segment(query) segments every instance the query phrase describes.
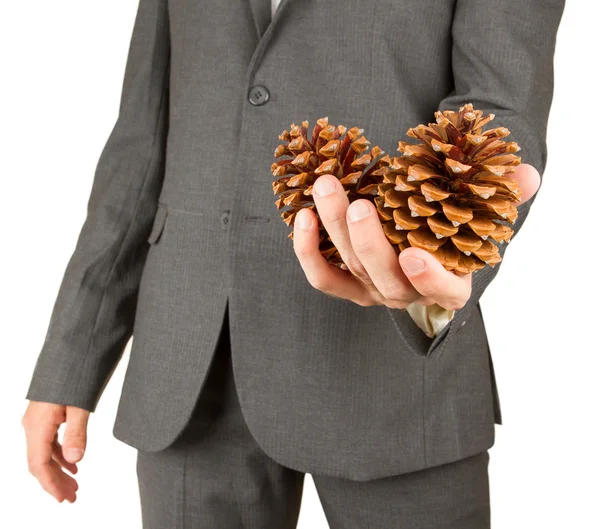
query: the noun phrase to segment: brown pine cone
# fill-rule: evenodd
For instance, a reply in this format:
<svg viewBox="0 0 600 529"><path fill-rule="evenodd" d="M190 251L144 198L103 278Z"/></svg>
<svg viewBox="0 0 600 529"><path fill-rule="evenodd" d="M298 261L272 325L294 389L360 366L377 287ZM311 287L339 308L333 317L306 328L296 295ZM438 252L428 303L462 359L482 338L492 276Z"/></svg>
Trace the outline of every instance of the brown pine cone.
<svg viewBox="0 0 600 529"><path fill-rule="evenodd" d="M512 153L521 150L515 142L507 142L503 139L510 134L507 128L499 127L482 132L482 128L494 118L493 114L484 116L482 111L473 109L472 104L466 104L457 111L435 112L436 122L409 129L406 135L421 141L417 145L400 141L398 149L403 155L392 158L384 172L383 181L378 188L379 196L374 200L388 240L400 251L412 246L429 251L449 270L460 276L484 267L487 263L492 266L501 261L498 248L491 240L501 244L510 240L513 230L509 227L517 218L516 204L521 194L517 181L510 176L522 159Z"/></svg>
<svg viewBox="0 0 600 529"><path fill-rule="evenodd" d="M383 172L390 160L379 147L375 146L369 151L370 142L363 136L363 130L356 127L349 129L341 125L335 126L328 123L328 117L318 119L309 137L307 133L309 124L304 120L300 126L293 124L279 135L279 139L286 143L277 146L274 156L281 159L272 164L271 169L276 179L273 183L273 191L278 197L275 203L278 209L287 208L281 215L286 224L293 226L296 213L303 208L309 208L317 213L312 196L313 184L318 177L325 174L334 175L344 187L350 202L360 198L365 198L373 201L378 193L378 186L382 181ZM319 219L320 239L320 251L329 263L344 267L343 261Z"/></svg>

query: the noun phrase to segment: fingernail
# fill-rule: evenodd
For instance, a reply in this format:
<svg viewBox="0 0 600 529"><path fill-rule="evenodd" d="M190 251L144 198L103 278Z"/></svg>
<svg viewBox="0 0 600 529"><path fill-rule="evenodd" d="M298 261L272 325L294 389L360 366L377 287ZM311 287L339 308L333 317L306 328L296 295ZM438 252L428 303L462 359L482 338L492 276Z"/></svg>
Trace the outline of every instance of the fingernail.
<svg viewBox="0 0 600 529"><path fill-rule="evenodd" d="M83 450L75 448L67 448L64 452L65 459L70 462L75 462L82 458L83 456Z"/></svg>
<svg viewBox="0 0 600 529"><path fill-rule="evenodd" d="M425 270L425 262L420 259L412 257L407 257L401 260L401 265L404 271L409 275L417 275Z"/></svg>
<svg viewBox="0 0 600 529"><path fill-rule="evenodd" d="M330 179L326 178L321 178L315 183L314 190L316 194L322 197L332 194L335 190L335 184Z"/></svg>
<svg viewBox="0 0 600 529"><path fill-rule="evenodd" d="M348 215L350 220L354 222L362 219L368 216L370 212L369 206L363 202L359 201L350 205L348 211Z"/></svg>
<svg viewBox="0 0 600 529"><path fill-rule="evenodd" d="M301 215L300 211L296 216L294 223L294 228L298 228L303 230L307 230L311 228L312 224L312 219L306 214L302 213Z"/></svg>

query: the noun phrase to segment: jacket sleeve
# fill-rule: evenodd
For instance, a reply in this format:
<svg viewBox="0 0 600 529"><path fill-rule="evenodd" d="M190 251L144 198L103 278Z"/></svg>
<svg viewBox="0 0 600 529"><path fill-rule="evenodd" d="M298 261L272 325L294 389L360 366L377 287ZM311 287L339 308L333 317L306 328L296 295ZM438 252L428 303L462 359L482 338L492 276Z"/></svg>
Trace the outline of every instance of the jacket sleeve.
<svg viewBox="0 0 600 529"><path fill-rule="evenodd" d="M511 133L510 140L519 143L522 163L529 163L543 175L547 159L546 130L553 93L553 62L557 31L564 7L564 0L524 0L517 2L510 0L456 0L452 31L452 65L455 89L439 103L440 110L456 110L465 103L472 102L475 108L496 115L490 126L508 128ZM454 320L465 321L500 268L501 263L492 268L487 266L472 275L472 295L467 305L455 313ZM516 236L529 212L533 199L518 207L519 216L513 228ZM503 258L508 247L500 244L500 253Z"/></svg>
<svg viewBox="0 0 600 529"><path fill-rule="evenodd" d="M27 399L75 406L94 411L101 394L120 358L132 332L139 283L148 248L146 241L156 212L164 174L165 147L168 124L168 90L170 51L169 23L166 0L140 0L127 58L118 117L98 161L87 206L87 215L71 257L67 265L50 318L45 339L38 357L27 394Z"/></svg>

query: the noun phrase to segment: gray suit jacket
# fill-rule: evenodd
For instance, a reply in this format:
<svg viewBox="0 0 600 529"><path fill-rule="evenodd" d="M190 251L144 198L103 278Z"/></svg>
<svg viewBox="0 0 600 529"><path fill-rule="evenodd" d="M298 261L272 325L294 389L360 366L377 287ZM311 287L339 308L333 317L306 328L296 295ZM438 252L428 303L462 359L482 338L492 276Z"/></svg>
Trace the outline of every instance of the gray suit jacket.
<svg viewBox="0 0 600 529"><path fill-rule="evenodd" d="M303 471L362 480L402 473L462 458L491 447L500 414L486 334L477 301L500 267L474 273L472 299L434 340L426 337L405 311L375 307L366 308L321 294L307 283L273 202L270 168L278 134L294 122L328 116L332 123L363 127L369 140L392 155L409 126L432 121L436 109L456 109L466 101L497 115L494 124L507 126L522 149L522 159L543 173L546 163L546 128L553 90L553 53L564 0L283 0L271 21L269 0L141 0L131 41L118 119L98 162L85 222L62 282L27 398L93 409L132 334L132 348L114 431L117 438L142 450L157 451L171 444L186 424L207 373L227 303L230 311L232 355L240 400L250 430L267 454L282 464ZM266 103L256 107L248 101L250 87L264 85L271 95ZM521 206L517 231L526 217L531 203Z"/></svg>

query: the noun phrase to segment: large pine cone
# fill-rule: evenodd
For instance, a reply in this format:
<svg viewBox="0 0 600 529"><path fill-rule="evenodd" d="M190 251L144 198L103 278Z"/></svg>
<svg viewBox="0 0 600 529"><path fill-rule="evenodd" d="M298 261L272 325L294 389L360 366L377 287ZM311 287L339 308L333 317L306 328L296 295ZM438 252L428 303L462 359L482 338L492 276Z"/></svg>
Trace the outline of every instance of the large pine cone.
<svg viewBox="0 0 600 529"><path fill-rule="evenodd" d="M490 239L500 243L508 242L514 232L507 223L513 224L517 217L516 202L520 199L521 192L515 179L510 176L522 159L512 153L521 150L516 143L503 140L510 132L503 126L482 132L482 128L494 118L493 114L485 115L470 104L466 104L457 111L435 112L436 122L409 129L407 135L421 141L416 145L400 141L398 149L403 155L392 158L383 176L383 183L378 187L379 195L375 201L388 240L400 251L411 246L429 251L449 270L460 276L482 268L487 264L493 266L501 261L498 248Z"/></svg>
<svg viewBox="0 0 600 529"><path fill-rule="evenodd" d="M366 198L373 201L378 193L378 185L382 182L383 172L390 160L379 147L375 146L369 151L370 142L363 136L363 130L356 127L348 129L341 125L335 126L328 123L328 117L318 119L313 129L311 135L307 137L308 121L303 121L301 125L291 124L289 131L285 129L278 138L286 143L277 146L274 156L281 159L271 165L272 174L277 178L273 183L274 194L279 195L275 203L278 209L287 208L281 215L286 224L293 226L296 213L303 208L311 208L317 213L312 196L312 188L315 181L320 175L331 174L338 178L346 191L350 202L360 198ZM343 261L319 219L320 237L320 251L329 263L344 267ZM378 158L377 163L371 163Z"/></svg>

